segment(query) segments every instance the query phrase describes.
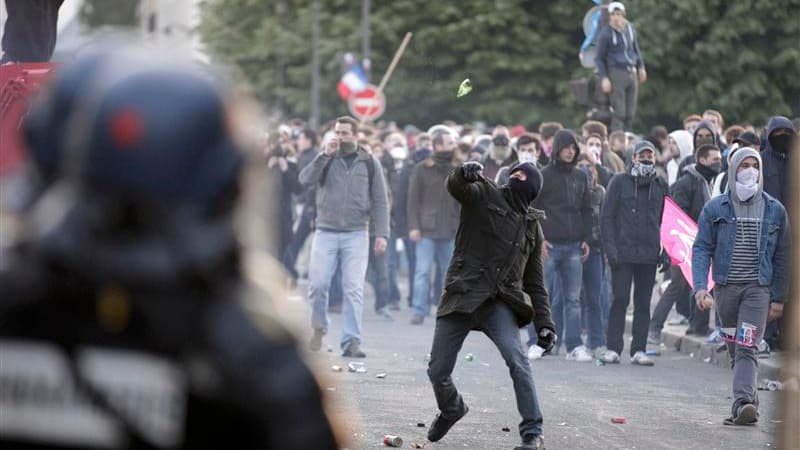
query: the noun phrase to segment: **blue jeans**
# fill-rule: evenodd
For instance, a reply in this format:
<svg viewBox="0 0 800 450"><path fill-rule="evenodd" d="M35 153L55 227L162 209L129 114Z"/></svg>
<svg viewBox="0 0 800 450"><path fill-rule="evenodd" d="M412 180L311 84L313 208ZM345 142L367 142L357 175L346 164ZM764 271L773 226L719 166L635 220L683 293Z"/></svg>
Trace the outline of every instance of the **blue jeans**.
<svg viewBox="0 0 800 450"><path fill-rule="evenodd" d="M437 318L428 370L428 375L433 387L438 407L443 417L450 418L457 416L464 410L464 403L453 382L451 375L464 340L472 329L481 331L495 344L509 369L513 384L518 410L522 418L519 428L520 435L540 435L542 431L543 418L540 410L529 363L522 345L514 314L505 303L494 300L485 301L473 314L453 313Z"/></svg>
<svg viewBox="0 0 800 450"><path fill-rule="evenodd" d="M454 250L454 239L439 239L423 238L416 244L416 265L414 277L414 291L413 302L414 314L424 316L429 314L431 306L430 286L431 282L431 273L434 262L436 263L437 277L441 279L448 267ZM434 297L438 299L441 294L441 287L438 292L434 292Z"/></svg>
<svg viewBox="0 0 800 450"><path fill-rule="evenodd" d="M309 273L309 298L312 309L312 328L326 334L329 326L327 311L329 290L337 263L341 265L342 279L342 288L344 297L341 347L344 351L354 340L360 343L363 306L363 295L369 252L369 237L367 231L340 232L316 230L312 242Z"/></svg>
<svg viewBox="0 0 800 450"><path fill-rule="evenodd" d="M603 273L604 264L602 254L599 250L591 249L588 258L583 264L583 288L581 296L582 310L582 318L588 333L587 345L591 350L605 345L605 334L602 322L602 306L601 304Z"/></svg>
<svg viewBox="0 0 800 450"><path fill-rule="evenodd" d="M549 252L549 257L544 266L544 275L546 284L551 300L552 315L559 341L564 342L568 352L581 345L581 317L580 296L582 280L583 265L581 259L582 253L579 242L567 244L553 244ZM557 281L560 281L560 289L555 289Z"/></svg>

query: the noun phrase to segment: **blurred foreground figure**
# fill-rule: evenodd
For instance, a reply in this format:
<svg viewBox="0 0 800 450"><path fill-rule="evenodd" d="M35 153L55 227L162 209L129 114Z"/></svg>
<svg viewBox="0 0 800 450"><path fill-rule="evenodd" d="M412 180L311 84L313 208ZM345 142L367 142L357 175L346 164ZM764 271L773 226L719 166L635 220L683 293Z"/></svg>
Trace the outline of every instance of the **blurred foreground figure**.
<svg viewBox="0 0 800 450"><path fill-rule="evenodd" d="M316 381L299 355L293 339L277 320L262 313L257 318L245 309L243 299L252 293L243 281L233 218L243 160L231 134L225 106L228 99L208 80L183 69L152 67L122 55L81 61L62 70L47 97L31 114L25 127L35 167L42 172L42 191L26 217L27 235L4 261L0 284L0 448L280 448L329 449L337 447Z"/></svg>

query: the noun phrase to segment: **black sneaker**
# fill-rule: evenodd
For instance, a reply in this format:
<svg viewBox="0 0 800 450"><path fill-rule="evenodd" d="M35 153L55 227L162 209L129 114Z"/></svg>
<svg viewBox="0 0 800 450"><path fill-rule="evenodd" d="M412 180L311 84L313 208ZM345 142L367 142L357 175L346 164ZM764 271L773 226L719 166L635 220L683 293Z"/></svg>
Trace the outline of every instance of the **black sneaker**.
<svg viewBox="0 0 800 450"><path fill-rule="evenodd" d="M520 445L516 446L514 450L545 450L543 438L541 435L529 435L524 436Z"/></svg>
<svg viewBox="0 0 800 450"><path fill-rule="evenodd" d="M309 346L310 350L316 352L320 350L322 345L322 339L324 335L320 330L314 330L314 333L309 342Z"/></svg>
<svg viewBox="0 0 800 450"><path fill-rule="evenodd" d="M444 418L441 414L437 414L428 432L428 440L432 442L438 441L444 437L453 425L467 414L469 410L468 406L461 400L464 407L462 413L453 419Z"/></svg>
<svg viewBox="0 0 800 450"><path fill-rule="evenodd" d="M755 425L758 420L758 416L757 407L751 403L741 405L737 408L736 415L724 420L724 424L733 426L734 425L740 426L749 425Z"/></svg>
<svg viewBox="0 0 800 450"><path fill-rule="evenodd" d="M360 349L360 343L357 341L352 341L345 350L342 355L343 357L360 358L365 358L366 354Z"/></svg>

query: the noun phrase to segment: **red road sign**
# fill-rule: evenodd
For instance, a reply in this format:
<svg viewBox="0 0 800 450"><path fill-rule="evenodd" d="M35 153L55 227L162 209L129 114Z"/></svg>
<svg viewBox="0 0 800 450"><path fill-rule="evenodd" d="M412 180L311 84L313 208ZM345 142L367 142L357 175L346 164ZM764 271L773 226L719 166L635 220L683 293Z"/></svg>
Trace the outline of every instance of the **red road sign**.
<svg viewBox="0 0 800 450"><path fill-rule="evenodd" d="M375 120L385 112L386 102L383 92L379 93L377 88L373 85L368 85L366 89L351 96L348 101L348 106L351 113L357 118L361 120Z"/></svg>

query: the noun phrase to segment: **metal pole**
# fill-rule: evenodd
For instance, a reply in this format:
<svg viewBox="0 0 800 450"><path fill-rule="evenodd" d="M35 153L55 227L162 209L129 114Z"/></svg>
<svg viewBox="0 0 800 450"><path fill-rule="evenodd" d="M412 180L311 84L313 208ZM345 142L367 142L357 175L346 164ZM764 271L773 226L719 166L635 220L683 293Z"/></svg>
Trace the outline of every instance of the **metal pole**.
<svg viewBox="0 0 800 450"><path fill-rule="evenodd" d="M311 99L309 125L315 129L319 126L320 112L320 57L319 53L320 35L319 0L313 0L312 5L312 58L311 67L312 71L311 78Z"/></svg>
<svg viewBox="0 0 800 450"><path fill-rule="evenodd" d="M371 4L370 0L362 0L362 15L361 19L362 45L362 60L366 63L367 67L363 67L369 76L371 66L370 60L371 56L370 40L371 38L370 31L370 14Z"/></svg>

